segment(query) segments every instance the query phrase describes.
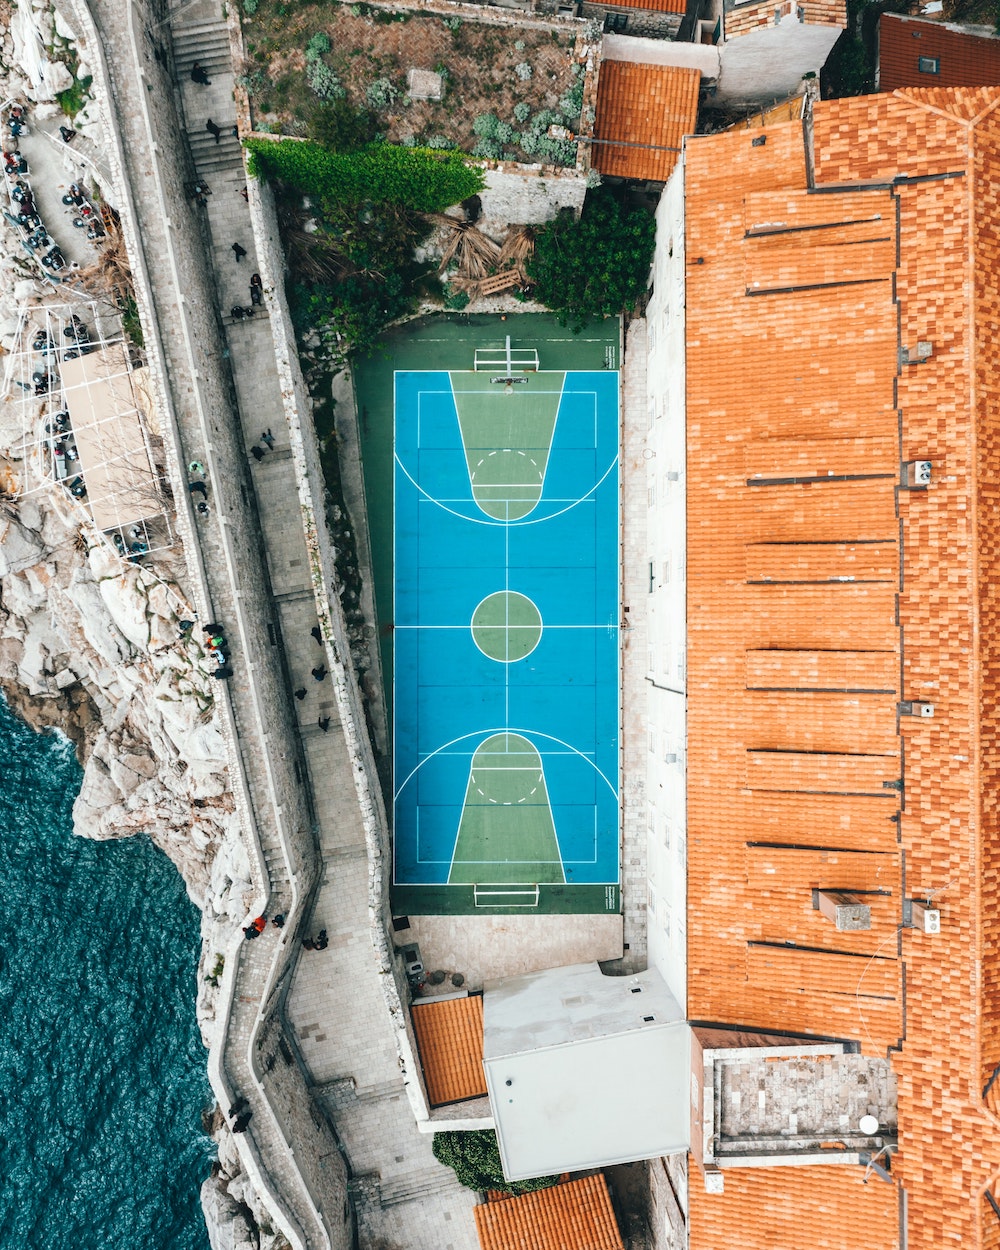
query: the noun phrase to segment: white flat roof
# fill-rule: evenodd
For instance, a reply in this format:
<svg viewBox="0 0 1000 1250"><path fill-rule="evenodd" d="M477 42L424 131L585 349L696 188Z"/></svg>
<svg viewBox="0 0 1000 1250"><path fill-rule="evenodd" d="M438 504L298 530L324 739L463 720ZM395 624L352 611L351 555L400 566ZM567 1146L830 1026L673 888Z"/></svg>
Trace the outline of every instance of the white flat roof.
<svg viewBox="0 0 1000 1250"><path fill-rule="evenodd" d="M686 1150L689 1143L690 1032L678 1006L657 972L651 971L633 977L605 978L595 964L549 970L488 985L484 997L484 1068L505 1176L510 1180L599 1167Z"/></svg>

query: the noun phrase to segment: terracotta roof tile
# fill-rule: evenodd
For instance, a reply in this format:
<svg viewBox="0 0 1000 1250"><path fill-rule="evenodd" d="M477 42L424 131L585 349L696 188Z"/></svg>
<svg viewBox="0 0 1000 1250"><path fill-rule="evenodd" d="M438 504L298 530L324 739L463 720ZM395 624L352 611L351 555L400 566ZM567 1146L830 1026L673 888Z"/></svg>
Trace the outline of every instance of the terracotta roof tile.
<svg viewBox="0 0 1000 1250"><path fill-rule="evenodd" d="M668 13L683 16L686 11L686 0L601 0L604 5L616 7L622 7L639 10Z"/></svg>
<svg viewBox="0 0 1000 1250"><path fill-rule="evenodd" d="M696 69L605 60L600 71L594 137L637 146L594 143L592 151L592 163L602 174L655 181L666 181L675 166L684 136L694 131L697 117L700 71Z"/></svg>
<svg viewBox="0 0 1000 1250"><path fill-rule="evenodd" d="M413 1003L411 1017L417 1041L429 1102L434 1106L486 1095L487 1091L482 1061L483 1053L483 1000L480 994L460 998Z"/></svg>
<svg viewBox="0 0 1000 1250"><path fill-rule="evenodd" d="M891 1053L898 1084L899 1143L892 1174L906 1188L910 1250L958 1244L983 1250L999 1241L984 1186L1000 1187L1000 1078L984 1100L982 1091L1000 1064L1000 507L1000 377L994 344L1000 325L1000 89L906 90L817 104L813 123L816 190L807 190L802 127L795 122L757 130L691 138L685 154L688 509L688 1010L692 1018L855 1039L867 1054ZM898 1245L897 1192L885 1184L862 1186L860 1169L726 1169L723 1196L691 1186L690 1250L781 1250L802 1244L854 1247L888 1250ZM870 890L871 930L840 934L811 907L811 889L825 886ZM899 927L904 896L933 898L942 911L942 933L933 936ZM929 491L898 490L898 464L927 457L935 465ZM896 716L900 698L933 701L932 720ZM901 364L899 349L930 341L932 356L922 364Z"/></svg>
<svg viewBox="0 0 1000 1250"><path fill-rule="evenodd" d="M898 1195L894 1187L881 1183L863 1184L862 1168L813 1166L801 1168L779 1168L780 1185L772 1169L726 1169L723 1195L707 1195L693 1166L691 1172L689 1225L691 1246L703 1250L743 1250L758 1246L767 1250L802 1250L805 1246L833 1250L898 1250Z"/></svg>
<svg viewBox="0 0 1000 1250"><path fill-rule="evenodd" d="M941 23L884 12L879 21L879 88L886 92L909 86L938 88L987 86L1000 84L1000 39L980 36ZM922 72L919 66L921 57L938 61L937 73Z"/></svg>
<svg viewBox="0 0 1000 1250"><path fill-rule="evenodd" d="M475 1207L474 1212L481 1250L624 1250L603 1175L596 1174L500 1202L490 1202Z"/></svg>
<svg viewBox="0 0 1000 1250"><path fill-rule="evenodd" d="M727 41L756 30L779 25L781 21L801 21L808 25L825 25L841 27L846 26L846 0L777 0L757 0L751 3L738 3L724 12L724 34Z"/></svg>

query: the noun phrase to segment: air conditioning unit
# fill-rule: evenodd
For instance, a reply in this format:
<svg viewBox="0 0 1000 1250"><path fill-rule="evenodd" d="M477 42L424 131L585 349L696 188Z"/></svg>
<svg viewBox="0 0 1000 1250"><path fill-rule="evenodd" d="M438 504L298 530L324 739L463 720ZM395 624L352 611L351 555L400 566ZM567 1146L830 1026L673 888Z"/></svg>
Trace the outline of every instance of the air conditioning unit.
<svg viewBox="0 0 1000 1250"><path fill-rule="evenodd" d="M910 489L925 489L930 485L932 474L932 462L928 460L916 460L903 463L902 485Z"/></svg>
<svg viewBox="0 0 1000 1250"><path fill-rule="evenodd" d="M919 701L904 701L897 704L897 710L899 715L904 716L912 716L922 718L933 718L934 714L934 706L932 703Z"/></svg>

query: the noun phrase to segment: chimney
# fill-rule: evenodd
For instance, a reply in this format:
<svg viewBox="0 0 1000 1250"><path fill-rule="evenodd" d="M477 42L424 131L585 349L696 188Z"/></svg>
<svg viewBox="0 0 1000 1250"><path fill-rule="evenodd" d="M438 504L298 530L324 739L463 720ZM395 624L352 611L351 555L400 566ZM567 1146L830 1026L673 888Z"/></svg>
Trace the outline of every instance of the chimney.
<svg viewBox="0 0 1000 1250"><path fill-rule="evenodd" d="M843 891L818 889L813 891L813 907L829 920L833 921L838 931L850 931L867 930L871 928L871 916L870 907L855 894Z"/></svg>

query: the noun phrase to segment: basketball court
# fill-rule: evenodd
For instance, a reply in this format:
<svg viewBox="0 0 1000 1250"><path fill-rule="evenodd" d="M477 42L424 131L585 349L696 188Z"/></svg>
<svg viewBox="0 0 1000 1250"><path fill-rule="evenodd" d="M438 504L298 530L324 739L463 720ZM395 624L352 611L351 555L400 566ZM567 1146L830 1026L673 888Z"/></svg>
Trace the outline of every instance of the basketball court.
<svg viewBox="0 0 1000 1250"><path fill-rule="evenodd" d="M477 349L466 370L396 371L394 394L394 609L393 614L394 910L414 913L618 911L619 904L619 768L618 372L545 370L534 348L511 349L509 338L502 349Z"/></svg>

